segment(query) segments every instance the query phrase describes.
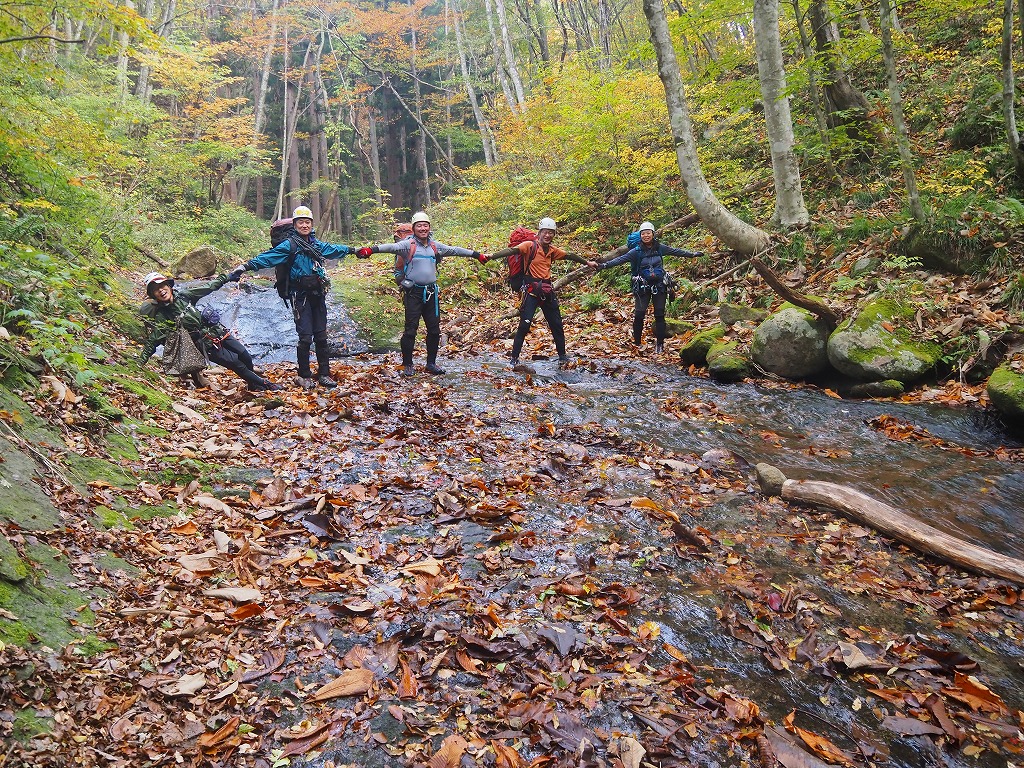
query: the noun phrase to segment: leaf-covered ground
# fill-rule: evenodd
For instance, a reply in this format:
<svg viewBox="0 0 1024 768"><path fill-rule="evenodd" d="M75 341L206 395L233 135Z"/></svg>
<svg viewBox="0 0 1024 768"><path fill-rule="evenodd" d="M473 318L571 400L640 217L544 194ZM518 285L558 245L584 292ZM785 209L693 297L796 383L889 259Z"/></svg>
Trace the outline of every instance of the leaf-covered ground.
<svg viewBox="0 0 1024 768"><path fill-rule="evenodd" d="M332 765L527 766L820 765L1008 765L1021 753L1021 594L1015 587L921 559L858 525L760 496L748 466L726 451L681 456L588 423L557 423L550 403L571 403L577 394L559 378L515 376L502 367L472 364L459 375L401 380L393 361L353 360L334 364L338 390L288 390L254 399L219 369L209 391L170 386L174 410L157 410L125 391L113 403L155 429L136 436L141 458L129 467L144 480L126 492L95 482L84 497L52 476L50 489L68 528L36 537L62 552L82 586L100 590L92 632L112 645L98 649L4 648L0 694L8 765ZM622 344L624 307L611 306L603 330L582 333L567 306L571 350L596 358ZM83 451L99 451L96 436L77 428L73 400L50 391L31 403ZM507 351L503 336L454 314L445 322L462 354ZM91 519L97 506L114 506L127 499L123 514L167 502L179 513L98 532ZM21 741L8 738L28 706L52 726L49 733ZM551 340L538 328L528 347L547 354ZM102 550L128 563L123 569L97 565ZM715 413L694 408L688 420L715 419ZM268 372L285 382L287 365Z"/></svg>

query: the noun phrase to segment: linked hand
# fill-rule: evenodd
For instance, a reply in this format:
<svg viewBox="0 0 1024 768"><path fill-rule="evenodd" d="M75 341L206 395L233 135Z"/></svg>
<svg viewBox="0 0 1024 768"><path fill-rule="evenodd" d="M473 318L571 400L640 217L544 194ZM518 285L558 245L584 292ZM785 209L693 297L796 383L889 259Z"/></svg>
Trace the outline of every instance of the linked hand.
<svg viewBox="0 0 1024 768"><path fill-rule="evenodd" d="M490 257L486 254L483 254L478 252L473 252L478 261L482 264L486 264Z"/></svg>
<svg viewBox="0 0 1024 768"><path fill-rule="evenodd" d="M369 258L373 252L371 246L363 246L356 250L356 254L357 258L364 259Z"/></svg>
<svg viewBox="0 0 1024 768"><path fill-rule="evenodd" d="M239 265L233 269L227 276L228 282L238 282L243 273L246 271L246 267L243 265Z"/></svg>
<svg viewBox="0 0 1024 768"><path fill-rule="evenodd" d="M595 260L591 260L587 262L587 266L592 269L596 271L599 267L598 262L594 261Z"/></svg>

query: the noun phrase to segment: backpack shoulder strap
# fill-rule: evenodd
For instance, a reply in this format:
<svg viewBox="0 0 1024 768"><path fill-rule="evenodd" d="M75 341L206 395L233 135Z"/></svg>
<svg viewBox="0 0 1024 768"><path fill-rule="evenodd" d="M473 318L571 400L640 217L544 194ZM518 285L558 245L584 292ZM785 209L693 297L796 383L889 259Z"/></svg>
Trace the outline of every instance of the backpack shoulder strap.
<svg viewBox="0 0 1024 768"><path fill-rule="evenodd" d="M522 270L525 277L531 277L530 267L539 250L540 246L536 240L530 241L531 245L528 256L523 261L523 266Z"/></svg>

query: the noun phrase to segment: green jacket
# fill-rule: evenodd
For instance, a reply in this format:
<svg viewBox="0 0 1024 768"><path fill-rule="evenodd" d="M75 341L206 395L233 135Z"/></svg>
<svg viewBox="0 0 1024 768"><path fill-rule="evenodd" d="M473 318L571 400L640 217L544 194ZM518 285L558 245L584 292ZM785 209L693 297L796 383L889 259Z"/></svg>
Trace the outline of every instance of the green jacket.
<svg viewBox="0 0 1024 768"><path fill-rule="evenodd" d="M228 282L228 276L225 274L204 285L174 291L173 301L168 304L163 304L151 299L142 304L139 311L150 330L150 335L144 343L140 358L144 364L154 354L157 347L165 342L168 336L175 331L179 319L198 344L202 337L223 338L229 330L219 323L210 323L203 319L200 311L194 306L198 300L219 289Z"/></svg>

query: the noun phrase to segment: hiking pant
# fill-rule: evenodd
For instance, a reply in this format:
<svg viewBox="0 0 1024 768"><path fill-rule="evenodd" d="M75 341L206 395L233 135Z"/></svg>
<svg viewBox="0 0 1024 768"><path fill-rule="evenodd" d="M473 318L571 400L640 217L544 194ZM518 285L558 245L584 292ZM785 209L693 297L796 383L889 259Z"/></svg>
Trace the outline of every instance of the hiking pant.
<svg viewBox="0 0 1024 768"><path fill-rule="evenodd" d="M208 340L204 340L205 351L210 362L220 365L230 370L243 379L250 386L264 385L264 379L253 371L253 360L250 354L241 342L232 336L228 336L216 344Z"/></svg>
<svg viewBox="0 0 1024 768"><path fill-rule="evenodd" d="M291 295L291 301L296 330L299 338L297 352L298 375L303 378L311 378L310 363L310 348L315 345L318 369L318 375L330 375L329 355L327 341L327 310L325 293L317 291L299 291Z"/></svg>
<svg viewBox="0 0 1024 768"><path fill-rule="evenodd" d="M648 306L653 303L655 322L655 337L658 342L663 342L667 335L667 329L665 319L667 292L664 286L659 286L654 293L650 288L637 290L634 295L633 338L634 343L638 345L642 343L642 334Z"/></svg>
<svg viewBox="0 0 1024 768"><path fill-rule="evenodd" d="M556 295L553 290L542 299L527 290L523 295L519 316L520 320L515 336L511 355L513 359L518 359L522 349L526 336L529 332L534 317L538 308L540 308L551 332L559 358L566 358L565 338L561 314Z"/></svg>
<svg viewBox="0 0 1024 768"><path fill-rule="evenodd" d="M403 292L403 302L405 313L404 331L400 342L403 366L413 365L413 352L420 319L422 316L426 329L426 365L435 364L440 342L440 323L438 290L436 284L428 286L415 286Z"/></svg>

